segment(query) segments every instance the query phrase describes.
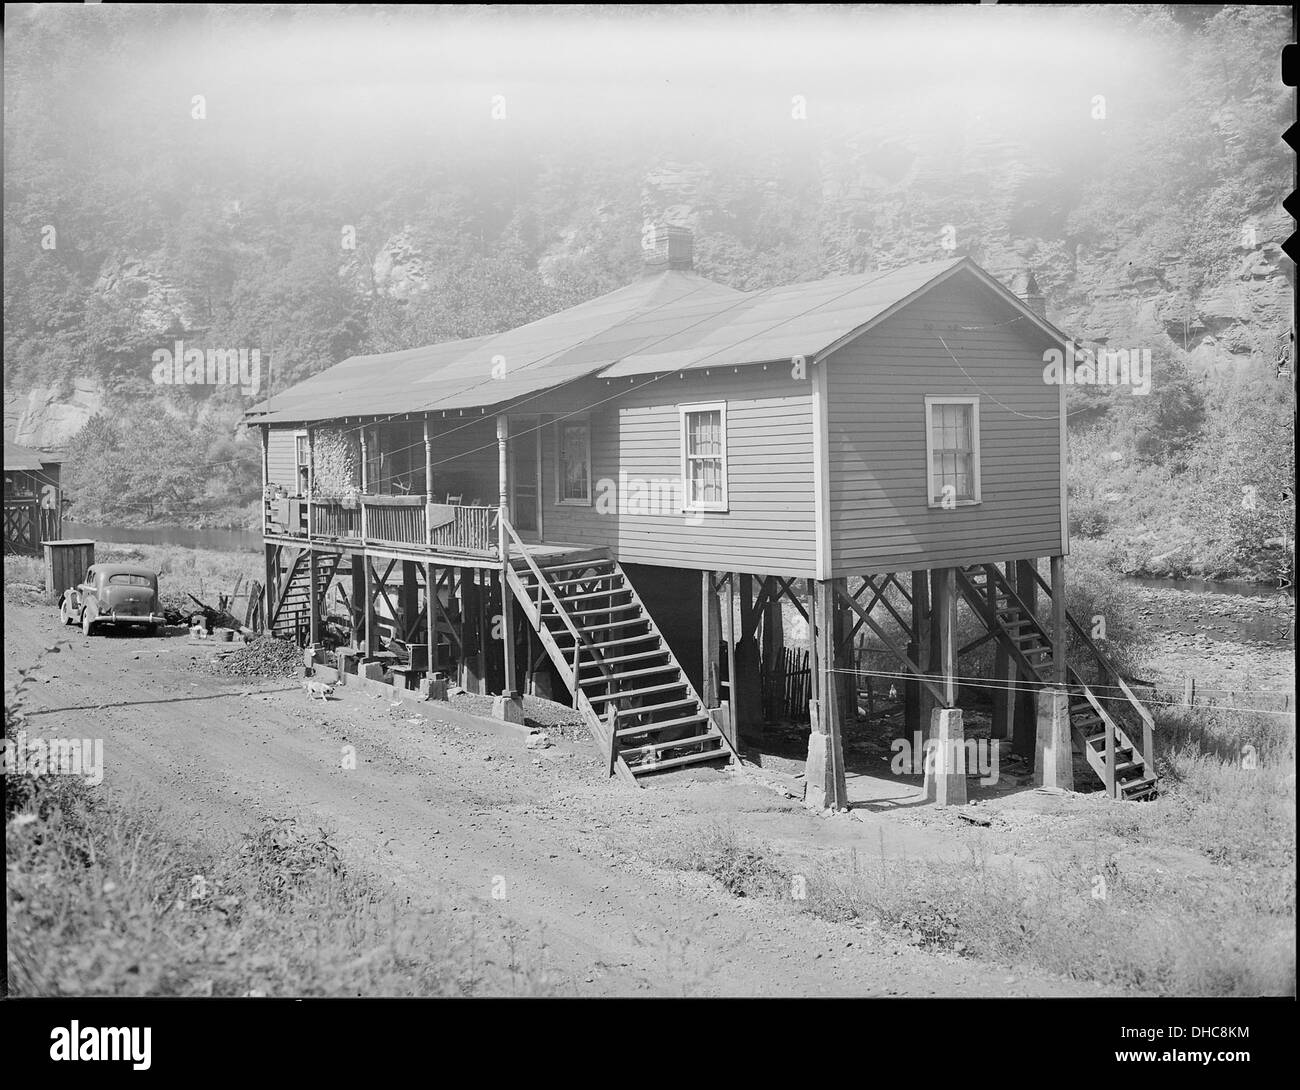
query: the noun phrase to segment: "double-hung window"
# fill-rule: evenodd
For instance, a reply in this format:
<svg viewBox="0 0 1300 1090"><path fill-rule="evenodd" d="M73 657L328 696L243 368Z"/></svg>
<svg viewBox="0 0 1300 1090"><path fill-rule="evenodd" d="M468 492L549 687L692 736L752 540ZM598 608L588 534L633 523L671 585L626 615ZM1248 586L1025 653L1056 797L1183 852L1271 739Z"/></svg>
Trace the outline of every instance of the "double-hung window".
<svg viewBox="0 0 1300 1090"><path fill-rule="evenodd" d="M727 481L726 406L724 402L680 406L684 508L689 511L727 511Z"/></svg>
<svg viewBox="0 0 1300 1090"><path fill-rule="evenodd" d="M927 396L925 400L927 432L928 497L930 506L947 509L981 502L979 435L979 398L971 396Z"/></svg>

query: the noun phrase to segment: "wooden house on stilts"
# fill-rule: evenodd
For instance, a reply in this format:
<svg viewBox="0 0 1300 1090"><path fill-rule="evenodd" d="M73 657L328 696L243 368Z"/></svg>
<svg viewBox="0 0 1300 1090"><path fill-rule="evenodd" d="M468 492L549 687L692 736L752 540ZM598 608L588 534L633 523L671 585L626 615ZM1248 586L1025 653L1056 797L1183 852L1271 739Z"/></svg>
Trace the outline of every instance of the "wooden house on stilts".
<svg viewBox="0 0 1300 1090"><path fill-rule="evenodd" d="M267 620L276 633L318 644L331 609L347 617L349 647L362 662L385 663L395 684L415 685L425 674L449 674L471 691L500 694L507 715L526 689L561 698L566 687L617 775L629 781L699 762L732 761L742 747L761 743L760 672L798 627L811 653L808 801L844 806L843 732L858 727L852 648L860 633L874 636L905 699L907 735L926 726L960 746L959 661L980 646L996 649L984 681L994 690L993 734L1037 762L1040 782L1067 784L1076 748L1115 798L1149 798L1155 789L1150 715L1089 633L1065 608L1066 509L1064 388L1044 380L1044 351L1066 344L1032 297L1021 298L967 258L742 293L695 274L689 232L663 227L639 282L503 334L347 360L257 405L246 417L264 439ZM958 604L980 635L959 647Z"/></svg>

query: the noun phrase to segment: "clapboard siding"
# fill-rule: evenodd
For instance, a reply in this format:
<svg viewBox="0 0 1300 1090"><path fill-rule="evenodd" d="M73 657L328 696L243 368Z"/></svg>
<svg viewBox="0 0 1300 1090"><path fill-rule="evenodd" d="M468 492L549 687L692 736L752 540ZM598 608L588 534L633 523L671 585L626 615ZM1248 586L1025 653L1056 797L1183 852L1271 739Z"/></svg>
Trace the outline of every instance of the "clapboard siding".
<svg viewBox="0 0 1300 1090"><path fill-rule="evenodd" d="M268 483L281 486L291 495L296 494L296 480L295 429L291 427L269 427L267 455Z"/></svg>
<svg viewBox="0 0 1300 1090"><path fill-rule="evenodd" d="M760 366L714 375L608 384L602 380L587 381L537 399L529 408L548 417L542 432L544 537L549 541L609 545L620 559L630 563L705 570L711 569L812 576L815 570L815 523L811 383L791 380L787 369L765 370ZM728 512L682 513L680 405L717 401L727 403L727 457ZM591 423L594 502L590 507L558 504L556 419L588 406ZM657 502L651 507L646 494L657 487Z"/></svg>
<svg viewBox="0 0 1300 1090"><path fill-rule="evenodd" d="M1039 332L1029 337L1016 331L1013 311L979 287L949 280L827 359L829 495L833 574L914 569L1061 553L1059 389L1042 381L1042 352L1049 345ZM979 396L982 503L946 511L928 507L925 400L926 395ZM948 356L940 337L960 363Z"/></svg>

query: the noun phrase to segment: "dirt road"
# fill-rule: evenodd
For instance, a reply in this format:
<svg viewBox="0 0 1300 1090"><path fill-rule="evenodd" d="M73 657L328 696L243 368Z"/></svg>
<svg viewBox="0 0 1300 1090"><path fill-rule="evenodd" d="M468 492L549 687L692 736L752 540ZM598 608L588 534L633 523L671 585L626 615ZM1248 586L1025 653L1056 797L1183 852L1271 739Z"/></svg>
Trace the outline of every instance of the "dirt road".
<svg viewBox="0 0 1300 1090"><path fill-rule="evenodd" d="M1100 994L1094 986L1004 969L920 950L854 927L821 921L781 902L738 899L704 876L657 869L630 846L668 830L725 820L808 845L858 845L874 852L885 837L917 835L888 823L818 817L740 774L705 770L663 778L639 792L600 777L594 753L567 743L533 754L515 731L429 704L427 717L348 688L323 705L289 681L242 681L216 676L202 666L213 651L185 637L84 636L59 624L54 610L13 605L6 608L6 678L58 637L71 640L61 653L47 657L26 701L32 737L103 737L106 791L139 794L189 833L217 839L249 828L262 813L293 814L331 823L345 858L391 879L415 901L439 900L521 940L524 958L545 968L561 993L589 995L1023 995ZM346 746L355 747L356 769L343 768Z"/></svg>

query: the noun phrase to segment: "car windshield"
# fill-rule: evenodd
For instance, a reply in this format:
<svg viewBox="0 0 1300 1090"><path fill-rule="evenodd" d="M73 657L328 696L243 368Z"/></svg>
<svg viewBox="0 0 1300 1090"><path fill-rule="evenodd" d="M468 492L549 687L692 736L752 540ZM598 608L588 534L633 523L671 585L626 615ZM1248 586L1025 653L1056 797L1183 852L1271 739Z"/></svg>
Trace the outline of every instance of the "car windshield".
<svg viewBox="0 0 1300 1090"><path fill-rule="evenodd" d="M108 577L109 584L149 587L153 585L151 579L142 575L119 573Z"/></svg>

